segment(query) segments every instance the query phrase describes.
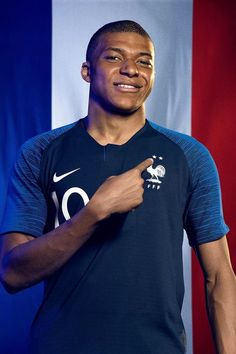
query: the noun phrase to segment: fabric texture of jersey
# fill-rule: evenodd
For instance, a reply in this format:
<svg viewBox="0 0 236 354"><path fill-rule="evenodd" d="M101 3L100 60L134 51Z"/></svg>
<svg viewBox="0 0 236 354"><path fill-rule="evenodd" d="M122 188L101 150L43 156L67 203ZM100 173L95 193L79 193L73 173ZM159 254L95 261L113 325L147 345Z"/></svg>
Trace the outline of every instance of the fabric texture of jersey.
<svg viewBox="0 0 236 354"><path fill-rule="evenodd" d="M44 298L33 323L30 350L32 354L66 353L71 354L181 354L185 352L185 337L181 314L181 310L184 293L182 255L183 229L187 230L190 246L217 240L229 231L223 220L218 175L213 161L207 149L193 138L161 127L146 121L145 126L123 145L100 145L86 132L82 119L78 123L42 134L28 141L23 147L14 170L4 221L0 232L21 232L37 237L53 229L78 212L88 201L102 183L111 175L117 175L134 167L148 157L153 157L154 163L141 175L144 179L144 202L133 212L113 216L103 222L93 235L62 268L46 280Z"/></svg>

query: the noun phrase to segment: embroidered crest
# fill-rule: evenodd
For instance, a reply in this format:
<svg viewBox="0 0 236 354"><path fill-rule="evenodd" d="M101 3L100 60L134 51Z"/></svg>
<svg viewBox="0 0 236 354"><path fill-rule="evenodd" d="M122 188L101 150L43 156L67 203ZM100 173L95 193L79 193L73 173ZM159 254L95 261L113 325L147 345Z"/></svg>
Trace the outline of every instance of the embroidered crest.
<svg viewBox="0 0 236 354"><path fill-rule="evenodd" d="M150 166L148 167L146 171L150 174L151 177L145 180L150 183L147 184L147 188L156 189L160 189L160 185L162 182L163 181L159 179L164 177L166 173L166 170L164 166L159 164L160 165L155 166L156 162L155 160L163 160L163 158L162 156L156 157L158 156L154 155L151 157L154 159L154 163Z"/></svg>

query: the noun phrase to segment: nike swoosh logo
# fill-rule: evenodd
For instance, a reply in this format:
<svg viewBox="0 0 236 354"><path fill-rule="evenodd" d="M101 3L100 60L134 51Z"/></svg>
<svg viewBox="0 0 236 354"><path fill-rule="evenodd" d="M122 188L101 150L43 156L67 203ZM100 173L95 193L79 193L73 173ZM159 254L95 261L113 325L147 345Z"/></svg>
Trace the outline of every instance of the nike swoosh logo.
<svg viewBox="0 0 236 354"><path fill-rule="evenodd" d="M56 172L53 177L53 182L57 183L58 182L71 174L79 170L81 168L76 168L78 169L73 170L59 176L56 175Z"/></svg>

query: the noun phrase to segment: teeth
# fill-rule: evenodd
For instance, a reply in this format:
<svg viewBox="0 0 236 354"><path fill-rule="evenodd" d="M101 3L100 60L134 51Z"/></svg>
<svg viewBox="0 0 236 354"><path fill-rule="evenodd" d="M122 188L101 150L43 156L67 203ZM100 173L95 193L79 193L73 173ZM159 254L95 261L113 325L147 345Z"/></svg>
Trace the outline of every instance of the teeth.
<svg viewBox="0 0 236 354"><path fill-rule="evenodd" d="M124 84L118 84L119 87L124 88L135 88L135 86Z"/></svg>

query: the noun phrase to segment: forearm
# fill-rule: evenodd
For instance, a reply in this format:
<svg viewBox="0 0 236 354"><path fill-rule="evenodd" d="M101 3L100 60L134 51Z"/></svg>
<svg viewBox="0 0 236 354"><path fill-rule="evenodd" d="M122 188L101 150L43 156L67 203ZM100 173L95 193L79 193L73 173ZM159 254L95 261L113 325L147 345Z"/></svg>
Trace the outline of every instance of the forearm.
<svg viewBox="0 0 236 354"><path fill-rule="evenodd" d="M235 276L231 270L222 276L218 276L213 282L209 281L206 283L207 303L209 318L217 350L217 354L236 354L236 283Z"/></svg>
<svg viewBox="0 0 236 354"><path fill-rule="evenodd" d="M5 256L2 263L1 277L3 282L8 291L14 292L32 285L40 281L49 276L56 271L68 261L73 255L91 236L99 224L99 218L88 205L82 209L82 210L69 220L64 223L54 230L30 241L18 245L9 251Z"/></svg>
<svg viewBox="0 0 236 354"><path fill-rule="evenodd" d="M13 292L29 286L44 279L56 271L68 261L74 254L91 236L101 221L107 218L114 213L124 213L128 212L142 203L143 199L143 180L140 175L145 169L153 163L153 159L146 159L134 168L120 175L108 178L98 189L85 207L72 218L54 230L36 239L27 238L27 236L22 234L20 239L10 239L14 234L8 236L0 256L0 277L2 282L8 290Z"/></svg>

